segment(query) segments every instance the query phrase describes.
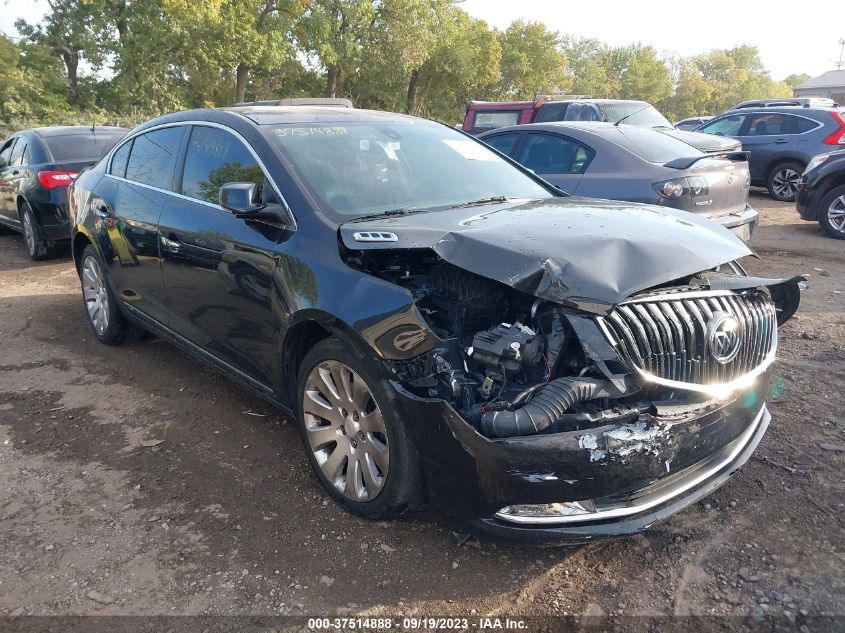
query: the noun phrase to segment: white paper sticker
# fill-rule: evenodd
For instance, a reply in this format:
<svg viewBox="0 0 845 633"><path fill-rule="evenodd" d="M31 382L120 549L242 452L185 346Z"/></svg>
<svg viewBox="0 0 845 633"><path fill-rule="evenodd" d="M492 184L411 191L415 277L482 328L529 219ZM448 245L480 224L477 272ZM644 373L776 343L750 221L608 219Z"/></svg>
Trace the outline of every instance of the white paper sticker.
<svg viewBox="0 0 845 633"><path fill-rule="evenodd" d="M455 140L451 139L447 140L443 139L444 143L465 158L469 160L473 160L494 161L499 158L490 150L480 143L469 140Z"/></svg>

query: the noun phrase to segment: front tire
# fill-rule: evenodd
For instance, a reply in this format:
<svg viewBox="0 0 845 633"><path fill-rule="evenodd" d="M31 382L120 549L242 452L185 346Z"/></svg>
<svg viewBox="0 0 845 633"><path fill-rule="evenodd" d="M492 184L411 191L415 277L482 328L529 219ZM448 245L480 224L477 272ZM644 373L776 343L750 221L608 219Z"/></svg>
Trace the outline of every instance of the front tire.
<svg viewBox="0 0 845 633"><path fill-rule="evenodd" d="M306 355L302 363L297 382L297 421L312 468L328 494L344 508L358 515L370 518L398 516L414 505L422 496L423 487L418 455L412 442L407 424L397 413L393 404L398 397L373 360L335 338L319 341Z"/></svg>
<svg viewBox="0 0 845 633"><path fill-rule="evenodd" d="M83 251L79 269L82 288L83 302L90 327L99 342L109 345L116 345L124 342L130 329L129 324L120 309L107 279L104 267L95 249L89 244Z"/></svg>
<svg viewBox="0 0 845 633"><path fill-rule="evenodd" d="M795 200L799 181L804 168L803 164L792 161L776 165L771 171L767 180L767 188L770 195L776 200L786 202L791 202Z"/></svg>
<svg viewBox="0 0 845 633"><path fill-rule="evenodd" d="M24 239L27 251L31 259L35 261L46 259L51 255L50 250L49 243L41 237L35 215L30 206L27 202L23 202L20 211L20 215Z"/></svg>
<svg viewBox="0 0 845 633"><path fill-rule="evenodd" d="M822 200L818 209L818 220L821 227L828 236L839 239L845 239L845 184L831 190Z"/></svg>

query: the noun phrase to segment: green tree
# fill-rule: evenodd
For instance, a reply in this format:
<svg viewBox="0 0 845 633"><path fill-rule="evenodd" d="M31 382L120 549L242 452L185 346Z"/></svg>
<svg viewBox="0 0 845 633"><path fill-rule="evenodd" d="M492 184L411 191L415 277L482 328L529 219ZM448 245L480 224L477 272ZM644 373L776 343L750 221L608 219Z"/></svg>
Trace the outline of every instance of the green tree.
<svg viewBox="0 0 845 633"><path fill-rule="evenodd" d="M526 22L517 19L500 36L502 53L501 66L501 95L516 99L535 98L540 94L559 92L567 82L567 62L566 55L560 48L561 40L558 32L550 31L542 22Z"/></svg>
<svg viewBox="0 0 845 633"><path fill-rule="evenodd" d="M37 24L31 24L22 19L16 20L15 27L21 35L31 42L44 45L64 63L66 71L68 98L73 104L79 101L79 65L83 58L96 65L102 62L102 57L97 46L97 40L94 25L95 20L89 4L75 0L47 0L48 10L42 22Z"/></svg>
<svg viewBox="0 0 845 633"><path fill-rule="evenodd" d="M794 90L797 86L807 81L811 78L810 75L802 73L803 74L792 74L786 77L782 82Z"/></svg>
<svg viewBox="0 0 845 633"><path fill-rule="evenodd" d="M373 0L311 0L298 25L298 38L305 52L315 57L326 73L324 96L335 97L342 93L344 84L353 80L366 55L365 45L368 34L376 21L377 7Z"/></svg>
<svg viewBox="0 0 845 633"><path fill-rule="evenodd" d="M657 104L667 99L672 93L672 84L668 67L657 55L654 47L635 44L628 46L612 49L608 55L606 74L612 78L612 84L615 88L610 96L614 98L642 100Z"/></svg>

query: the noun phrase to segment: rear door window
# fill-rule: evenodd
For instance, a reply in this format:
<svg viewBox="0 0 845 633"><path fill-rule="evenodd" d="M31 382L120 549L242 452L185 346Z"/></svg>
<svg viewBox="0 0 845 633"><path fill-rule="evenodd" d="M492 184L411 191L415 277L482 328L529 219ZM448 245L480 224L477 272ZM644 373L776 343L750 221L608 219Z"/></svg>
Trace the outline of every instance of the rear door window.
<svg viewBox="0 0 845 633"><path fill-rule="evenodd" d="M789 116L792 120L792 133L799 134L810 131L819 127L820 127L820 123L817 122L804 117L794 116Z"/></svg>
<svg viewBox="0 0 845 633"><path fill-rule="evenodd" d="M485 143L504 154L512 156L515 145L518 138L518 133L506 133L496 135L482 139Z"/></svg>
<svg viewBox="0 0 845 633"><path fill-rule="evenodd" d="M10 156L9 165L12 166L21 166L26 164L26 155L27 141L24 137L20 137L14 147Z"/></svg>
<svg viewBox="0 0 845 633"><path fill-rule="evenodd" d="M132 141L128 141L119 147L115 152L112 157L111 167L109 171L110 174L121 177L125 177L126 169L129 156L132 145Z"/></svg>
<svg viewBox="0 0 845 633"><path fill-rule="evenodd" d="M749 124L744 136L762 136L791 134L791 122L793 118L787 115L775 113L757 113L749 116Z"/></svg>
<svg viewBox="0 0 845 633"><path fill-rule="evenodd" d="M476 111L473 126L473 130L486 130L509 126L518 124L520 113L519 111Z"/></svg>
<svg viewBox="0 0 845 633"><path fill-rule="evenodd" d="M738 136L745 120L748 115L732 115L713 121L701 127L698 131L717 135L730 136Z"/></svg>
<svg viewBox="0 0 845 633"><path fill-rule="evenodd" d="M126 179L166 190L172 190L177 156L180 147L183 131L181 126L158 129L135 137L129 157L126 170Z"/></svg>
<svg viewBox="0 0 845 633"><path fill-rule="evenodd" d="M572 174L583 173L590 159L594 153L591 149L569 138L550 134L533 133L528 135L520 154L519 163L538 174Z"/></svg>
<svg viewBox="0 0 845 633"><path fill-rule="evenodd" d="M260 197L264 182L264 173L251 153L239 139L229 132L216 128L201 126L195 126L192 130L186 153L181 192L187 196L215 204L219 204L219 191L223 184L231 182L248 182L256 184Z"/></svg>

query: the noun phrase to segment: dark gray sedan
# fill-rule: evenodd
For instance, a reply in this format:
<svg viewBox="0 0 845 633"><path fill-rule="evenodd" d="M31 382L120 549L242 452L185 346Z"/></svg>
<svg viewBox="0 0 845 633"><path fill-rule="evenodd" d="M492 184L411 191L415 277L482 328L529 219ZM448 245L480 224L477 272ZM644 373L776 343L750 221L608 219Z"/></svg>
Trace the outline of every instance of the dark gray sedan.
<svg viewBox="0 0 845 633"><path fill-rule="evenodd" d="M708 217L728 228L745 240L750 239L758 220L758 214L747 202L750 184L747 156L740 151L717 155L707 154L679 140L649 129L601 122L567 122L523 125L500 128L477 137L494 148L532 170L550 183L574 195L638 202L672 207Z"/></svg>

